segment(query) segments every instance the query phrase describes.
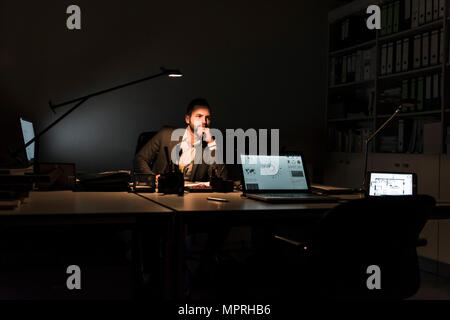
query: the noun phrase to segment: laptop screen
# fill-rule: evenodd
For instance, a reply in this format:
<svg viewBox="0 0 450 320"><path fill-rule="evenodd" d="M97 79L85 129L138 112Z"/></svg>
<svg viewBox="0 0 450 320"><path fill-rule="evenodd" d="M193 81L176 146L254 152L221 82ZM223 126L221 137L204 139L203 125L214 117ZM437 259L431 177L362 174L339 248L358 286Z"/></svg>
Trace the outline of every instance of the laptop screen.
<svg viewBox="0 0 450 320"><path fill-rule="evenodd" d="M413 195L413 173L370 173L370 181L369 196L396 196Z"/></svg>
<svg viewBox="0 0 450 320"><path fill-rule="evenodd" d="M246 191L261 190L308 190L308 186L303 165L302 159L300 155L286 156L274 156L252 155L241 155L242 169Z"/></svg>
<svg viewBox="0 0 450 320"><path fill-rule="evenodd" d="M35 136L33 125L33 123L22 118L20 118L21 129L23 134L24 144L25 144L34 138ZM32 161L34 158L35 148L35 144L34 142L26 148L26 154L28 161Z"/></svg>

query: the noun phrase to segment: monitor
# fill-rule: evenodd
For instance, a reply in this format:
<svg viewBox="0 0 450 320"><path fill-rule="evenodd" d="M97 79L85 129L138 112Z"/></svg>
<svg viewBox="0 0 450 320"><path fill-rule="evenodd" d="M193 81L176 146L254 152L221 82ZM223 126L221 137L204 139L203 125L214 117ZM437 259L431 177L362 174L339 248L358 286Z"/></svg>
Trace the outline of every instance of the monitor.
<svg viewBox="0 0 450 320"><path fill-rule="evenodd" d="M402 196L413 195L415 192L415 173L398 173L376 172L371 172L370 175L369 196Z"/></svg>
<svg viewBox="0 0 450 320"><path fill-rule="evenodd" d="M309 190L308 182L303 164L302 157L298 155L274 156L276 155L241 155L242 172L246 191L269 190L273 191L284 190L291 190L304 191Z"/></svg>
<svg viewBox="0 0 450 320"><path fill-rule="evenodd" d="M32 122L25 119L21 117L20 120L21 128L24 141L24 145L35 137L34 127ZM28 162L30 162L34 160L35 154L35 144L34 142L26 148L26 154Z"/></svg>

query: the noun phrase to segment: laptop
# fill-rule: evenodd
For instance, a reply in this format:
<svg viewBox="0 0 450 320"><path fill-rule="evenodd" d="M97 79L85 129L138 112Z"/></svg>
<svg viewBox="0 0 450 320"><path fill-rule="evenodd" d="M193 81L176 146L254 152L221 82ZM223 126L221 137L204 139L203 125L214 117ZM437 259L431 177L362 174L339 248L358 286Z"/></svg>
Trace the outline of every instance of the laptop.
<svg viewBox="0 0 450 320"><path fill-rule="evenodd" d="M368 182L369 180L369 196L404 196L413 195L417 194L417 178L415 173L404 173L382 172L370 172Z"/></svg>
<svg viewBox="0 0 450 320"><path fill-rule="evenodd" d="M23 138L24 142L24 146L27 143L31 140L35 138L35 136L34 127L32 122L22 117L20 119L20 124ZM26 155L27 164L30 165L34 162L35 154L35 144L34 142L28 146L25 151Z"/></svg>
<svg viewBox="0 0 450 320"><path fill-rule="evenodd" d="M21 138L23 140L19 142L19 146L15 148L10 148L8 151L8 155L1 159L0 168L0 174L16 174L33 173L33 166L35 155L35 143L30 144L26 149L22 147L29 141L34 138L35 134L33 124L32 122L20 116L19 122L21 131Z"/></svg>
<svg viewBox="0 0 450 320"><path fill-rule="evenodd" d="M337 198L323 196L312 193L301 154L295 155L241 155L241 164L243 180L243 194L249 198L269 202L338 202Z"/></svg>

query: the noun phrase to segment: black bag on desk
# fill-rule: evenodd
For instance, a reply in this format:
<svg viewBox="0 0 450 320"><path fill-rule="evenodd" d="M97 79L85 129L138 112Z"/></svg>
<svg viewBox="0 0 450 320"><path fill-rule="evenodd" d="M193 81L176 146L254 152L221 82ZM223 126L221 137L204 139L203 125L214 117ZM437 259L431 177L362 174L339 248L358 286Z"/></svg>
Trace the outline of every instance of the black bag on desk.
<svg viewBox="0 0 450 320"><path fill-rule="evenodd" d="M158 192L168 194L174 194L183 195L184 193L184 177L182 173L178 171L172 171L174 172L170 172L160 175L158 182Z"/></svg>
<svg viewBox="0 0 450 320"><path fill-rule="evenodd" d="M131 177L129 171L108 171L110 172L92 173L82 174L78 176L77 183L77 191L130 191L130 185Z"/></svg>

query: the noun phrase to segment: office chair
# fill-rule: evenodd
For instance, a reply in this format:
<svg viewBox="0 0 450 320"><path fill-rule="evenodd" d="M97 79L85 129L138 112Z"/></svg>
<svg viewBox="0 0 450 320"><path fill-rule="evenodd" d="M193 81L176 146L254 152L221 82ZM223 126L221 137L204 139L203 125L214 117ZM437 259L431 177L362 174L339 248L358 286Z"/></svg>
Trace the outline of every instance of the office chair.
<svg viewBox="0 0 450 320"><path fill-rule="evenodd" d="M144 145L152 138L156 135L157 131L151 131L147 132L144 132L139 135L135 152L136 155Z"/></svg>
<svg viewBox="0 0 450 320"><path fill-rule="evenodd" d="M418 238L435 204L434 198L427 195L416 196L376 197L354 200L340 205L328 212L318 224L318 228L310 242L301 242L278 235L275 236L279 249L284 251L283 265L278 261L284 276L277 281L293 284L289 287L298 293L301 289L308 296L322 297L336 299L404 299L412 296L418 291L420 284L420 275L416 247L426 245L426 241ZM366 270L373 264L380 268L381 289L368 289L367 282L373 271Z"/></svg>

